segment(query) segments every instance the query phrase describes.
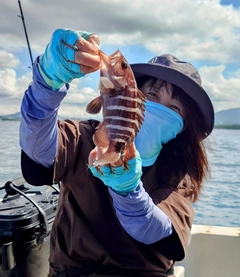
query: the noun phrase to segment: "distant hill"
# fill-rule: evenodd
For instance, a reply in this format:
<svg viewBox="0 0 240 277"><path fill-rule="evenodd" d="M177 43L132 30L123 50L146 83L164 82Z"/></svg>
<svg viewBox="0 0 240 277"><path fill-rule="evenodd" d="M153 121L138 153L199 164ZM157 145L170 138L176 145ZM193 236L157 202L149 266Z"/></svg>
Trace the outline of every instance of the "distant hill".
<svg viewBox="0 0 240 277"><path fill-rule="evenodd" d="M21 119L21 114L20 112L16 112L18 113L8 115L0 116L0 120L7 121L7 120L12 121L20 121ZM58 116L59 121L60 120L63 120L66 119L60 116Z"/></svg>
<svg viewBox="0 0 240 277"><path fill-rule="evenodd" d="M217 128L235 128L240 129L240 108L235 108L231 109L225 110L215 113L215 122L214 127ZM14 120L19 121L21 118L21 113L19 112L17 113L4 116L0 116L0 120ZM59 117L60 120L64 119L65 118Z"/></svg>
<svg viewBox="0 0 240 277"><path fill-rule="evenodd" d="M239 126L240 129L240 108L235 108L231 109L225 110L215 113L215 127L220 126L224 126L224 125L228 126L230 125Z"/></svg>
<svg viewBox="0 0 240 277"><path fill-rule="evenodd" d="M19 121L21 118L21 113L19 112L18 113L2 116L0 116L0 119L3 120L14 120Z"/></svg>

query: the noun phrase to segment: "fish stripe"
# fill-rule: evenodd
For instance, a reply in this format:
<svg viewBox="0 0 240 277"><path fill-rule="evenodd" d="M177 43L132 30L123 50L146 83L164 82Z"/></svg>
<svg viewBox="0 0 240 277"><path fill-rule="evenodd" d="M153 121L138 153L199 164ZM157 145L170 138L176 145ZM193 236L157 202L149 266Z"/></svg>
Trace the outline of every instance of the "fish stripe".
<svg viewBox="0 0 240 277"><path fill-rule="evenodd" d="M136 119L127 118L119 116L106 116L105 119L111 121L109 120L116 121L114 120L119 121L125 121L130 122L137 125L139 124L138 120Z"/></svg>
<svg viewBox="0 0 240 277"><path fill-rule="evenodd" d="M109 132L109 134L113 135L113 134L117 136L124 137L128 138L131 137L131 133L129 136L127 133L121 133L113 132L115 133Z"/></svg>
<svg viewBox="0 0 240 277"><path fill-rule="evenodd" d="M123 125L130 128L134 128L135 130L140 127L140 123L137 119L123 118L119 116L109 116L105 118L105 119L106 124L111 124L116 126L117 125L123 126Z"/></svg>
<svg viewBox="0 0 240 277"><path fill-rule="evenodd" d="M133 98L129 96L119 95L118 95L114 97L116 98L114 99L118 99L119 101L119 99L129 101L138 102L138 99L137 98Z"/></svg>
<svg viewBox="0 0 240 277"><path fill-rule="evenodd" d="M119 138L112 138L112 141L119 142L126 143L126 139L122 139L118 137Z"/></svg>
<svg viewBox="0 0 240 277"><path fill-rule="evenodd" d="M135 131L133 128L131 128L119 125L107 124L106 127L107 128L115 129L119 130L123 130L126 131L124 130L132 132Z"/></svg>
<svg viewBox="0 0 240 277"><path fill-rule="evenodd" d="M127 142L131 141L132 138L134 134L133 132L129 132L128 130L128 135L125 130L125 133L111 132L108 133L108 135L111 141L118 142L118 141L126 143Z"/></svg>
<svg viewBox="0 0 240 277"><path fill-rule="evenodd" d="M118 133L117 134L114 132L109 132L108 135L110 141L114 141L113 140L115 141L119 139L124 139L125 141L126 142L130 140L132 138L133 134L133 133L128 131L128 135L127 135L123 133L122 134Z"/></svg>
<svg viewBox="0 0 240 277"><path fill-rule="evenodd" d="M131 112L136 112L137 108L131 108L123 106L115 105L111 105L113 106L108 106L107 109L110 110L123 110Z"/></svg>
<svg viewBox="0 0 240 277"><path fill-rule="evenodd" d="M109 111L113 111L117 113L117 111L126 112L130 113L124 117L128 117L132 115L129 114L131 113L136 114L137 114L142 120L144 116L142 110L138 108L131 108L123 106L113 105L112 105L105 108Z"/></svg>
<svg viewBox="0 0 240 277"><path fill-rule="evenodd" d="M136 112L134 112L126 111L122 109L121 111L117 110L105 111L105 115L104 119L107 116L121 116L123 118L135 119L139 120L139 116L140 117L143 119L143 115L142 114L140 115Z"/></svg>

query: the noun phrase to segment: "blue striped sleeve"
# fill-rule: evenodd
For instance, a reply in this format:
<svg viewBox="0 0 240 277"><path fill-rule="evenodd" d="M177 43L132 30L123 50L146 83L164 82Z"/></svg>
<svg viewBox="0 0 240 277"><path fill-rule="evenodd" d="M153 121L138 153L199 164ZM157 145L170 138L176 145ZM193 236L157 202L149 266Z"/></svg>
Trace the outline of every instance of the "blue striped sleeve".
<svg viewBox="0 0 240 277"><path fill-rule="evenodd" d="M169 217L158 207L154 204L151 198L145 190L141 182L135 191L131 192L125 197L116 193L113 190L109 189L111 195L113 200L113 204L116 211L117 216L122 226L128 234L138 241L139 241L145 244L151 244L160 240L168 236L172 233L173 229L171 221Z"/></svg>
<svg viewBox="0 0 240 277"><path fill-rule="evenodd" d="M27 155L34 161L47 167L52 167L54 161L57 149L57 141L58 137L57 124L57 116L60 103L65 96L69 87L67 84L62 87L58 90L53 91L45 82L39 72L38 63L39 58L38 57L33 66L33 82L31 83L26 91L22 101L21 110L21 115L22 115L20 127L20 146Z"/></svg>

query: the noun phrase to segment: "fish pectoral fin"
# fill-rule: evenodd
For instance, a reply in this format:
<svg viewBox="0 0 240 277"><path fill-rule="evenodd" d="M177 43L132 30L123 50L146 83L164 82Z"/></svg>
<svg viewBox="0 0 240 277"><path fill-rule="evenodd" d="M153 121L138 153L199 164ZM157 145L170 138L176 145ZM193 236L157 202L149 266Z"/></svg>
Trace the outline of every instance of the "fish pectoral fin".
<svg viewBox="0 0 240 277"><path fill-rule="evenodd" d="M99 81L99 85L98 88L100 92L108 94L114 89L114 84L106 77L101 77Z"/></svg>
<svg viewBox="0 0 240 277"><path fill-rule="evenodd" d="M95 161L94 161L93 165L96 166L101 166L109 164L116 162L120 159L121 155L121 154L117 152L113 152L108 149L100 158Z"/></svg>
<svg viewBox="0 0 240 277"><path fill-rule="evenodd" d="M95 145L95 146L105 148L107 148L109 144L109 140L108 138L105 124L103 122L99 124L95 133L93 136L93 141Z"/></svg>
<svg viewBox="0 0 240 277"><path fill-rule="evenodd" d="M102 105L101 96L98 96L98 97L94 99L87 105L86 110L87 112L91 114L95 114L99 113L102 107Z"/></svg>

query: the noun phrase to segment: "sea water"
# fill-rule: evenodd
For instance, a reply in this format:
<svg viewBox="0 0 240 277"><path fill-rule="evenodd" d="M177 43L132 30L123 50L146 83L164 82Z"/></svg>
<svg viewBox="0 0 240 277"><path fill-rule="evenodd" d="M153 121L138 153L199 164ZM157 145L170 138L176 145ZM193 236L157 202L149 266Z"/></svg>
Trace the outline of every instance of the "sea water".
<svg viewBox="0 0 240 277"><path fill-rule="evenodd" d="M208 154L211 170L211 175L208 181L204 183L202 192L197 203L193 204L195 215L194 224L212 225L234 227L240 227L240 130L218 129L214 129L212 133L209 137L209 141L212 149ZM7 181L12 180L21 176L20 161L19 132L19 121L0 121L0 187L4 186ZM0 190L0 196L4 195L4 190Z"/></svg>

